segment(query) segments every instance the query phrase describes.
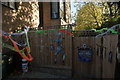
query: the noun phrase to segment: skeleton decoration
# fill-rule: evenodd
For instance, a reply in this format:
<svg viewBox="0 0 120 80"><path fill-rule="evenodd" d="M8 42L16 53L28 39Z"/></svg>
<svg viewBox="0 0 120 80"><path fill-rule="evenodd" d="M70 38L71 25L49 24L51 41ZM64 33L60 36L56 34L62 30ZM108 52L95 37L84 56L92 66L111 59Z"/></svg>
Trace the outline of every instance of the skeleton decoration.
<svg viewBox="0 0 120 80"><path fill-rule="evenodd" d="M57 61L57 55L60 53L62 53L63 57L62 55L62 60L63 64L65 61L65 57L66 57L65 53L62 49L63 47L62 46L62 42L61 33L59 31L58 35L58 39L56 40L52 40L54 39L50 38L52 41L57 43L57 46L55 48L53 44L50 45L50 49L53 50L55 49L56 53L55 51L54 58L54 62L56 65Z"/></svg>

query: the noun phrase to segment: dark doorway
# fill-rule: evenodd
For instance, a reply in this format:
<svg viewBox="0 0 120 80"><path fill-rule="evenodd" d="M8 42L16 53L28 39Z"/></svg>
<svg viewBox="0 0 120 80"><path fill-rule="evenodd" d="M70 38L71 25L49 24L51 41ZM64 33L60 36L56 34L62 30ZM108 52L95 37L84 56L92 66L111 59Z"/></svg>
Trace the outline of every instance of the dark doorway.
<svg viewBox="0 0 120 80"><path fill-rule="evenodd" d="M38 5L39 3L39 27L43 27L43 2L39 2Z"/></svg>

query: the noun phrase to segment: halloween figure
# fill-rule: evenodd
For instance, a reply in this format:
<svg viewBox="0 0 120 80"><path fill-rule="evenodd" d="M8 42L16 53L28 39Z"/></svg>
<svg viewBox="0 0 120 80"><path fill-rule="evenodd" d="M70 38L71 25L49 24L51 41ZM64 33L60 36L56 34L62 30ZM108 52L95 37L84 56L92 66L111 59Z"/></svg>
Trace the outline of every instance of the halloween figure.
<svg viewBox="0 0 120 80"><path fill-rule="evenodd" d="M65 56L66 56L64 51L62 49L62 42L61 33L59 31L58 35L58 39L56 40L52 40L54 39L50 38L52 41L57 43L57 45L55 49L56 53L55 51L54 58L54 62L56 65L57 61L57 55L60 53L62 53L63 57L62 55L62 60L63 64L65 60ZM53 46L52 47L53 49Z"/></svg>

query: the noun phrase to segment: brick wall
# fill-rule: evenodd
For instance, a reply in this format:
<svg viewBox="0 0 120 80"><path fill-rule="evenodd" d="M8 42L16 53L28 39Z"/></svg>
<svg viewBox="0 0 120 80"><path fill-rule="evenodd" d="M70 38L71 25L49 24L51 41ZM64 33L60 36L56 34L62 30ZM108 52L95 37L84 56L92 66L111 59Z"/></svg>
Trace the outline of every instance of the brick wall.
<svg viewBox="0 0 120 80"><path fill-rule="evenodd" d="M60 19L51 19L51 9L50 2L43 2L43 24L44 22L43 26L48 26L61 25L69 24L70 22L70 2L66 2L66 22L63 20L59 18Z"/></svg>
<svg viewBox="0 0 120 80"><path fill-rule="evenodd" d="M38 2L17 2L18 10L13 10L5 6L2 6L2 29L5 31L9 32L14 30L18 28L20 28L25 25L29 26L30 27L37 27L39 24L39 9Z"/></svg>
<svg viewBox="0 0 120 80"><path fill-rule="evenodd" d="M50 2L43 2L43 14L44 12L43 17L43 22L44 24L42 25L47 26L60 25L60 19L51 19L51 9Z"/></svg>
<svg viewBox="0 0 120 80"><path fill-rule="evenodd" d="M18 28L20 28L25 25L29 26L30 27L38 27L39 23L39 7L38 2L17 2L18 8L18 10L13 10L7 7L3 6L2 7L2 23L3 21L2 26L3 30L9 32L14 30ZM58 19L51 19L51 9L50 2L43 2L43 26L51 26L55 25L68 24L70 23L70 2L66 2L66 20L67 18L66 23L64 20Z"/></svg>
<svg viewBox="0 0 120 80"><path fill-rule="evenodd" d="M18 9L16 10L10 9L10 8L3 5L2 6L2 30L6 32L12 32L17 29L22 27L22 26L26 25L30 27L35 27L39 25L39 9L38 2L17 2ZM6 43L10 44L12 45L10 40L7 38L3 38L3 42ZM3 53L7 53L13 51L6 48L1 49L3 50ZM20 41L18 39L21 37L19 36L15 36L13 39L18 42Z"/></svg>

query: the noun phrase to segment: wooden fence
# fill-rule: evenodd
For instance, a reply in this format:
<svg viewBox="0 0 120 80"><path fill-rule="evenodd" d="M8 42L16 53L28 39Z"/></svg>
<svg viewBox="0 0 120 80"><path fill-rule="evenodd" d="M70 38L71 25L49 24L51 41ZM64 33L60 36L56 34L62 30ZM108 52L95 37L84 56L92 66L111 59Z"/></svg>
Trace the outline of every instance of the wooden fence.
<svg viewBox="0 0 120 80"><path fill-rule="evenodd" d="M54 71L54 69L58 71L56 72L59 72L59 74L64 75L66 75L71 76L72 68L72 43L71 45L72 41L72 36L68 35L68 34L58 30L56 31L47 31L47 35L44 35L44 33L42 34L35 33L31 33L29 34L30 40L31 49L31 53L33 57L34 58L32 62L32 67L34 68L38 68L36 69L41 71L43 70L49 72L54 74L56 71ZM62 44L63 50L65 53L66 54L65 63L62 63L62 55L60 52L57 56L57 62L55 65L54 60L54 55L56 51L55 48L56 50L57 43L52 41L51 39L50 41L50 36L53 40L57 40L58 38L58 33L60 32L62 36L61 35L62 39ZM51 43L54 47L54 50L51 50L50 47ZM51 72L50 71L50 69L53 69Z"/></svg>
<svg viewBox="0 0 120 80"><path fill-rule="evenodd" d="M29 36L31 48L31 53L34 59L33 58L32 64L32 68L37 70L41 68L41 70L46 70L51 73L55 73L57 72L53 70L58 70L57 71L58 73L62 75L66 75L70 77L79 78L114 78L115 69L116 57L116 50L118 39L118 38L117 34L105 35L107 36L99 37L97 38L93 36L92 37L88 36L90 37L73 37L66 33L60 31L47 31L47 35L35 33L30 33ZM57 45L56 43L51 41L49 37L50 37L55 40L58 38L58 32L60 32L62 35L62 40L63 51L66 53L66 57L64 65L62 62L62 54L60 53L58 54L57 59L57 64L54 64L54 56L55 50L50 50L50 46L52 43L55 47ZM92 49L94 54L93 53L92 61L89 63L83 62L78 60L78 47L80 47L81 48L83 44L85 44ZM108 61L108 57L110 57L110 53L111 51L112 58L112 62L110 62ZM52 70L50 70L51 68Z"/></svg>
<svg viewBox="0 0 120 80"><path fill-rule="evenodd" d="M95 55L95 38L93 37L74 37L73 40L73 76L79 78L83 78L94 77L96 73L95 72L96 64L95 66L96 61L95 63L96 59L95 61L96 56L94 55L93 54L93 59L90 63L84 62L78 60L78 48L76 47L82 48L83 44L85 44L89 47L92 48L92 49L94 52Z"/></svg>
<svg viewBox="0 0 120 80"><path fill-rule="evenodd" d="M103 41L103 46L105 47L103 51L103 65L102 68L103 66L102 73L102 77L105 78L114 78L115 69L116 61L116 52L118 40L118 36L116 35L108 35L103 37L104 41L103 39L104 43ZM111 54L112 58L112 60L110 63L109 60L110 53L109 55L110 51L112 55ZM106 52L105 50L106 47Z"/></svg>
<svg viewBox="0 0 120 80"><path fill-rule="evenodd" d="M108 35L101 37L96 38L94 37L74 37L73 40L73 77L82 78L114 78L115 72L116 56L116 52L118 40L118 36L116 34L112 35L114 34L110 35ZM82 47L83 44L87 44L88 46L88 47L92 48L94 55L93 53L92 61L90 63L84 62L78 60L78 54L77 56L78 51L77 47ZM112 59L110 62L108 58L110 57L110 51L111 53Z"/></svg>

